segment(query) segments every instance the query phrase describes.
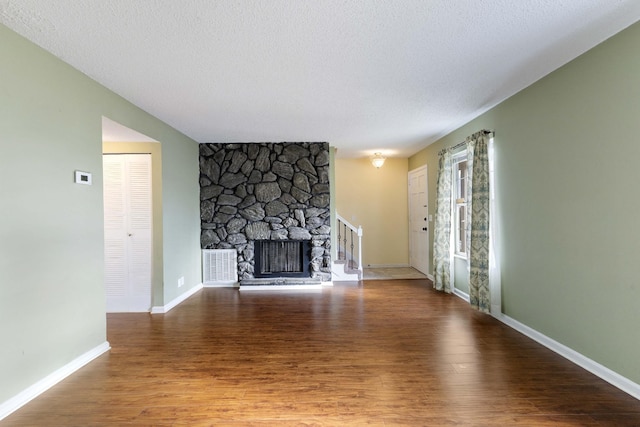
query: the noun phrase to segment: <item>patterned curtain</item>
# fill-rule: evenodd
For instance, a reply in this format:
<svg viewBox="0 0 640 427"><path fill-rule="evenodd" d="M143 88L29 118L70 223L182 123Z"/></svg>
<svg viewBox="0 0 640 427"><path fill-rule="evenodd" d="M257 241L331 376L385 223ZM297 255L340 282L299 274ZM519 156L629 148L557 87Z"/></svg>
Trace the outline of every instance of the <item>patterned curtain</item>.
<svg viewBox="0 0 640 427"><path fill-rule="evenodd" d="M469 290L470 304L482 312L490 313L489 270L489 237L490 201L488 137L483 130L474 134L467 139L468 170L470 171L470 179L467 191L468 208L467 213L467 223L469 227L468 237L469 259Z"/></svg>
<svg viewBox="0 0 640 427"><path fill-rule="evenodd" d="M451 155L448 150L444 150L439 157L439 166L437 178L436 201L434 233L434 253L433 257L434 267L434 286L437 290L452 293L451 280L451 230L452 190L452 172Z"/></svg>

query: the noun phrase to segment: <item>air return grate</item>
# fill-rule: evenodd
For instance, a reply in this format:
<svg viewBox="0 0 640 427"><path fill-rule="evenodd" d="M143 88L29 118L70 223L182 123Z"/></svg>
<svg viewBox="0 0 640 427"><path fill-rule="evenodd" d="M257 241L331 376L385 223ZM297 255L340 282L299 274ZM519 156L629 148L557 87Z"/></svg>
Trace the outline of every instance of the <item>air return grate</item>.
<svg viewBox="0 0 640 427"><path fill-rule="evenodd" d="M238 282L237 267L237 251L234 249L215 249L211 250L207 249L202 251L203 261L203 286L230 285Z"/></svg>

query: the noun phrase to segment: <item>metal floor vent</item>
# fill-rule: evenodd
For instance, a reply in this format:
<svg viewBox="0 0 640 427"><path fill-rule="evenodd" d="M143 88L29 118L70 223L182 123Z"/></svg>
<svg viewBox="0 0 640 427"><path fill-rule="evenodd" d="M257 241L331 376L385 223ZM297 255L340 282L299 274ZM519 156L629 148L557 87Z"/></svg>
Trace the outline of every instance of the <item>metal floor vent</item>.
<svg viewBox="0 0 640 427"><path fill-rule="evenodd" d="M237 251L234 249L206 249L202 250L203 262L203 285L226 285L238 283L237 266Z"/></svg>

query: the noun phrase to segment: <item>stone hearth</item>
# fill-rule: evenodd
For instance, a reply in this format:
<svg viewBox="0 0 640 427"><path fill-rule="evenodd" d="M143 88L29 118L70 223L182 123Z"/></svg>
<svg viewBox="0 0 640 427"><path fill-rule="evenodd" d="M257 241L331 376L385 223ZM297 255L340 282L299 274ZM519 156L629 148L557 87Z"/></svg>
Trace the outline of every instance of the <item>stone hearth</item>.
<svg viewBox="0 0 640 427"><path fill-rule="evenodd" d="M330 230L329 149L327 143L258 143L236 144L209 143L200 145L201 245L202 249L228 249L235 248L238 252L238 276L241 282L255 280L254 270L255 262L254 241L259 240L306 240L310 242L309 257L309 275L311 279L330 282Z"/></svg>

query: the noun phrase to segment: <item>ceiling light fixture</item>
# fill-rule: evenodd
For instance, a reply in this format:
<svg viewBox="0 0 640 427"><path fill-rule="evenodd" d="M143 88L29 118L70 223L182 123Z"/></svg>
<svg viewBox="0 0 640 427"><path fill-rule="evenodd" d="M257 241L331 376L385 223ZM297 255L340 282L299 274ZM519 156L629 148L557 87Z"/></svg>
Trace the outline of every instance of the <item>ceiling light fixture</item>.
<svg viewBox="0 0 640 427"><path fill-rule="evenodd" d="M386 159L380 152L376 152L371 158L371 161L372 165L376 168L378 168L382 167Z"/></svg>

